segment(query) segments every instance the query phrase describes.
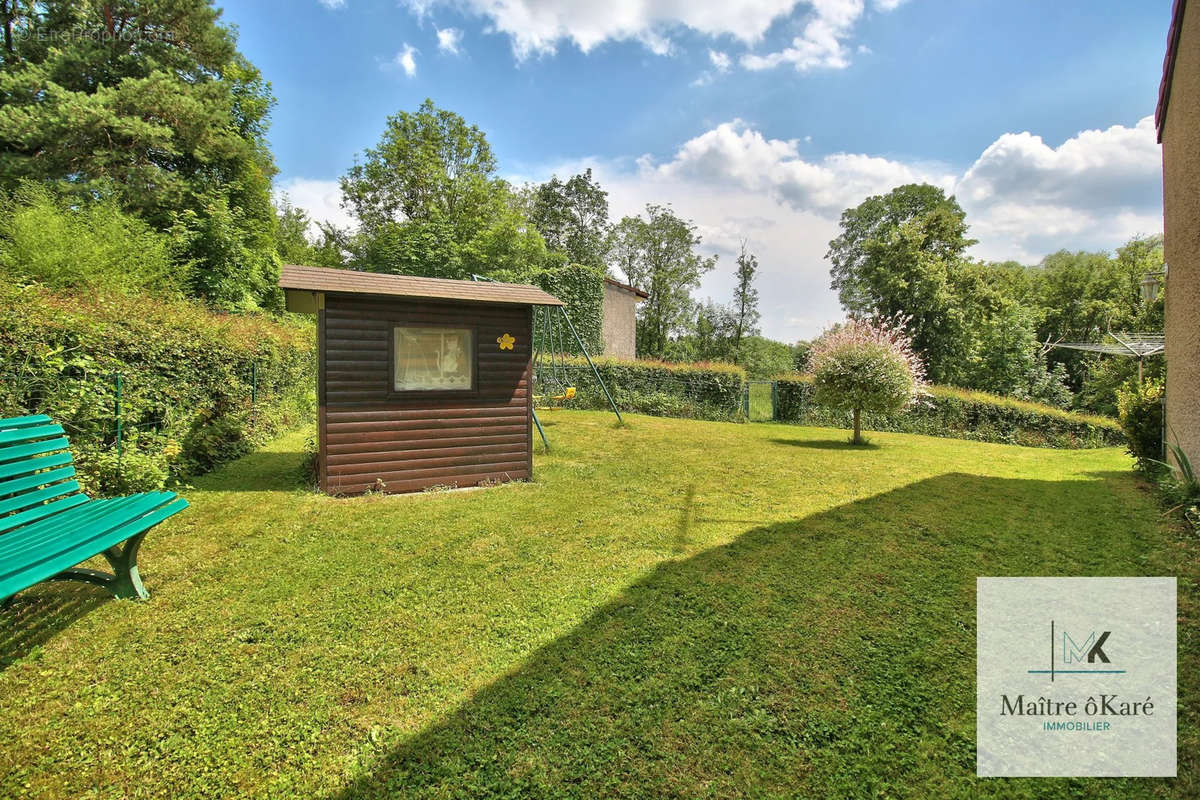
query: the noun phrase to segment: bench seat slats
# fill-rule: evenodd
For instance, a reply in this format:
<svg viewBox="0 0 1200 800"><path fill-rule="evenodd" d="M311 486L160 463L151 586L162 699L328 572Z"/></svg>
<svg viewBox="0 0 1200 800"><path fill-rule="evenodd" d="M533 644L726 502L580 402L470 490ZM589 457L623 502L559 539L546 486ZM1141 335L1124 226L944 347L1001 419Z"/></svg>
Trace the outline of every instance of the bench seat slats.
<svg viewBox="0 0 1200 800"><path fill-rule="evenodd" d="M7 480L0 480L0 497L11 495L41 486L46 486L71 477L75 475L75 470L73 466L66 466Z"/></svg>
<svg viewBox="0 0 1200 800"><path fill-rule="evenodd" d="M187 502L171 491L150 492L114 498L92 499L81 492L69 443L63 428L46 415L32 415L0 420L0 601L48 578L77 579L99 584L118 597L147 598L137 567L137 554L144 535L158 523L187 507ZM112 572L71 569L95 556L104 556Z"/></svg>
<svg viewBox="0 0 1200 800"><path fill-rule="evenodd" d="M64 434L64 429L58 424L46 424L12 429L0 428L0 444L16 444L54 436L60 436Z"/></svg>
<svg viewBox="0 0 1200 800"><path fill-rule="evenodd" d="M64 436L25 444L12 445L5 447L0 447L0 462L6 467L16 465L5 463L16 460L22 460L45 453L61 450L67 450L69 446L68 440Z"/></svg>
<svg viewBox="0 0 1200 800"><path fill-rule="evenodd" d="M174 493L156 492L117 498L94 500L58 515L46 518L27 527L0 537L0 560L20 558L27 555L43 542L52 540L62 532L68 530L77 532L77 536L85 536L96 526L102 527L110 520L118 518L129 519L154 508L175 497Z"/></svg>
<svg viewBox="0 0 1200 800"><path fill-rule="evenodd" d="M65 545L60 549L48 548L46 556L38 560L22 562L20 567L0 575L0 597L9 595L32 584L51 577L84 561L94 555L144 532L188 506L187 501L176 496L172 500L134 518L115 523L85 538L80 538L72 532L63 532L61 542Z"/></svg>
<svg viewBox="0 0 1200 800"><path fill-rule="evenodd" d="M5 464L0 464L0 479L5 479L59 466L73 463L71 452L60 452L54 454L25 459L21 461ZM4 490L0 490L1 495Z"/></svg>
<svg viewBox="0 0 1200 800"><path fill-rule="evenodd" d="M0 517L0 535L8 530L13 529L62 512L79 505L90 502L85 494L77 493L4 517ZM0 536L0 542L5 541Z"/></svg>
<svg viewBox="0 0 1200 800"><path fill-rule="evenodd" d="M46 415L32 415L28 416L0 419L0 429L6 430L8 429L38 425L52 424L52 419Z"/></svg>
<svg viewBox="0 0 1200 800"><path fill-rule="evenodd" d="M77 492L80 488L78 483L72 480L50 486L30 492L25 493L0 501L0 514L24 509L58 497L67 494Z"/></svg>

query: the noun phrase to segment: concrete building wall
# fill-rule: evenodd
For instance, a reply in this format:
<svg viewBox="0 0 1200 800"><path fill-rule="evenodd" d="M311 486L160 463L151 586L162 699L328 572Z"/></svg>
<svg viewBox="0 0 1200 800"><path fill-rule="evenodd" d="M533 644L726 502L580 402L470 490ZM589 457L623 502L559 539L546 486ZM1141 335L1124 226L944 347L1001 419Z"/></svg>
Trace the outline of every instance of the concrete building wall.
<svg viewBox="0 0 1200 800"><path fill-rule="evenodd" d="M636 308L637 296L628 290L606 282L603 304L603 331L604 355L633 360L636 356Z"/></svg>
<svg viewBox="0 0 1200 800"><path fill-rule="evenodd" d="M1164 168L1164 220L1165 254L1168 267L1166 305L1167 421L1172 441L1176 437L1194 465L1200 466L1200 2L1192 0L1186 4L1171 82L1170 96L1162 132Z"/></svg>

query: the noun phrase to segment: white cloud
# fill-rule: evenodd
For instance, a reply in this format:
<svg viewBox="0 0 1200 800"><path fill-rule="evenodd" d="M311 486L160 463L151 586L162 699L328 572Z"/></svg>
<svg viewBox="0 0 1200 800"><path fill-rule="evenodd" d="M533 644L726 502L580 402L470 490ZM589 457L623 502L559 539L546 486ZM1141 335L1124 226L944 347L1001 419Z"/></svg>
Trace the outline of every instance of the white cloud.
<svg viewBox="0 0 1200 800"><path fill-rule="evenodd" d="M389 66L402 69L406 76L410 78L415 77L417 70L415 55L419 52L413 46L406 42L403 46L401 50L397 52Z"/></svg>
<svg viewBox="0 0 1200 800"><path fill-rule="evenodd" d="M402 0L415 14L424 17L438 5L469 12L487 20L491 31L509 36L517 59L554 53L561 42L571 42L585 53L607 41L639 41L657 55L671 52L671 32L683 28L713 37L727 36L749 46L762 39L771 25L802 8L811 16L801 41L816 43L821 51L820 59L827 64L844 60L842 41L863 12L863 0L610 0L604 3L575 0ZM874 7L882 12L898 6L900 0L877 0ZM793 60L793 56L781 55L779 62Z"/></svg>
<svg viewBox="0 0 1200 800"><path fill-rule="evenodd" d="M741 63L746 69L757 70L769 69L785 64L790 64L798 71L806 71L819 68L843 69L850 64L849 52L845 44L855 24L863 14L864 8L863 0L813 0L811 14L801 34L793 39L790 47L765 55L747 54L742 57Z"/></svg>
<svg viewBox="0 0 1200 800"><path fill-rule="evenodd" d="M329 222L341 228L356 228L357 224L351 215L340 206L342 197L339 181L335 180L327 180L300 178L293 178L280 182L274 192L277 203L284 194L292 205L305 210L312 221L309 232L310 236L318 236L317 222Z"/></svg>
<svg viewBox="0 0 1200 800"><path fill-rule="evenodd" d="M727 53L710 49L708 53L710 61L717 71L723 73L728 71L732 64L732 59Z"/></svg>
<svg viewBox="0 0 1200 800"><path fill-rule="evenodd" d="M955 176L935 169L915 167L881 158L855 154L834 154L817 161L806 161L798 152L799 140L768 139L742 121L733 119L684 143L670 161L654 165L644 157L639 163L643 171L694 182L731 185L769 195L777 201L796 209L831 215L871 194L885 191L899 184L923 181L950 188Z"/></svg>
<svg viewBox="0 0 1200 800"><path fill-rule="evenodd" d="M343 8L346 6L346 0L319 0L320 4L326 8L331 10L335 10Z"/></svg>
<svg viewBox="0 0 1200 800"><path fill-rule="evenodd" d="M1028 261L1063 246L1110 247L1109 235L1126 236L1140 232L1153 232L1161 229L1161 156L1150 115L1131 127L1115 125L1103 130L1086 130L1052 148L1041 137L1028 132L1003 134L986 149L956 184L955 191L968 216L975 238L980 238L979 253L1000 258L1005 251Z"/></svg>
<svg viewBox="0 0 1200 800"><path fill-rule="evenodd" d="M459 54L460 50L460 45L463 34L462 30L455 28L447 28L443 29L439 28L436 32L439 50L445 52L452 54Z"/></svg>

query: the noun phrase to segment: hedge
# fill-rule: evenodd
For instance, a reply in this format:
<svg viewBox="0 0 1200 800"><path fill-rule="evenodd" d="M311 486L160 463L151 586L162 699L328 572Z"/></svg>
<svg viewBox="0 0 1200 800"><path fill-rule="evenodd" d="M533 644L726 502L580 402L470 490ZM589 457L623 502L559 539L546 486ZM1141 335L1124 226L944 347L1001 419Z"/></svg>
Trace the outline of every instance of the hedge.
<svg viewBox="0 0 1200 800"><path fill-rule="evenodd" d="M1126 438L1116 420L1067 412L1053 407L974 391L936 386L927 388L927 394L912 406L898 413L888 415L864 414L863 428L867 431L891 431L1040 447L1077 448L1112 446L1123 444ZM777 376L777 413L780 421L815 426L846 428L851 426L850 414L822 407L813 402L811 377Z"/></svg>
<svg viewBox="0 0 1200 800"><path fill-rule="evenodd" d="M247 452L285 428L310 418L315 404L315 337L310 320L279 321L260 315L218 315L192 302L118 296L99 298L53 293L40 287L0 285L0 417L45 413L64 425L70 437L85 491L98 494L116 494L154 489L204 471ZM121 374L123 452L116 451L116 374Z"/></svg>
<svg viewBox="0 0 1200 800"><path fill-rule="evenodd" d="M593 361L620 410L662 416L714 420L741 420L742 392L746 374L742 368L725 364L679 364L651 361L630 361L600 356ZM581 358L566 358L563 370L563 384L576 386L577 394L571 406L593 409L609 408L608 403L585 360ZM556 385L552 377L547 383L550 389ZM551 370L543 369L545 375L551 375Z"/></svg>

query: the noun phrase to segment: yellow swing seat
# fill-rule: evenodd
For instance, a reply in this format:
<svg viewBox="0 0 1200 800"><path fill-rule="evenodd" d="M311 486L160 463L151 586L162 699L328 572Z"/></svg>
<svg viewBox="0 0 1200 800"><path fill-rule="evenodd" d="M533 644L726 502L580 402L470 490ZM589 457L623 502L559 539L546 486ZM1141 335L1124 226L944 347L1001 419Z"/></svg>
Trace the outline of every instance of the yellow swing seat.
<svg viewBox="0 0 1200 800"><path fill-rule="evenodd" d="M564 393L552 396L552 400L559 402L571 400L576 396L576 387L572 386L565 387Z"/></svg>

